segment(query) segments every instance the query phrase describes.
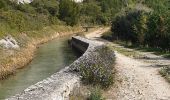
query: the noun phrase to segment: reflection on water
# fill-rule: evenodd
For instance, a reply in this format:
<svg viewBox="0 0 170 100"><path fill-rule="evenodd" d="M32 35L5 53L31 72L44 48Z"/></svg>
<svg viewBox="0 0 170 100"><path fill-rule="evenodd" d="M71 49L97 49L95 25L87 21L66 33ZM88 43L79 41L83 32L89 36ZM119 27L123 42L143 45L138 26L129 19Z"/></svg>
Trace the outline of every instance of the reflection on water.
<svg viewBox="0 0 170 100"><path fill-rule="evenodd" d="M75 53L68 46L68 45L67 41L69 37L65 37L65 38L56 39L49 42L40 46L40 47L37 51L36 57L33 60L30 64L23 69L19 70L15 75L5 80L1 81L0 82L0 100L4 99L21 92L23 90L31 85L36 83L48 77L59 70L73 62L77 57Z"/></svg>

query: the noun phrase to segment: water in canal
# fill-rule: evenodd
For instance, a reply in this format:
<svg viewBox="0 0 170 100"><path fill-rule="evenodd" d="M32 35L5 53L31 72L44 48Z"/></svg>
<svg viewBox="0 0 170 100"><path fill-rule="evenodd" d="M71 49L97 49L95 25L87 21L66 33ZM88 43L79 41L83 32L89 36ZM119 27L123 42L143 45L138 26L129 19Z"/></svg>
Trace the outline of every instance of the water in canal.
<svg viewBox="0 0 170 100"><path fill-rule="evenodd" d="M69 49L68 43L67 41L69 37L63 37L65 38L56 39L49 42L40 46L40 48L38 49L35 57L31 63L23 69L19 70L14 76L12 76L5 80L0 81L0 100L2 100L16 94L21 92L22 91L26 88L33 84L37 83L37 82L42 80L46 78L73 62L77 57L76 53L70 48Z"/></svg>

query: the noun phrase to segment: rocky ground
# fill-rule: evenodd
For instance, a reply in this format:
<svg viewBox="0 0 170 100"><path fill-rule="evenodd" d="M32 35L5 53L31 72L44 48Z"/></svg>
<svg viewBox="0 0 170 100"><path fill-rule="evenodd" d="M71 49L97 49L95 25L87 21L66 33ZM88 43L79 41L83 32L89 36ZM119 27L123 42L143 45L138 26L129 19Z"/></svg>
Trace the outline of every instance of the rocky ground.
<svg viewBox="0 0 170 100"><path fill-rule="evenodd" d="M115 84L108 90L103 93L104 97L109 100L170 100L170 84L160 75L158 70L163 66L168 65L170 65L170 60L153 54L154 53L148 52L144 52L138 51L131 49L125 48L116 44L111 43L107 41L102 40L98 38L101 34L103 30L104 29L102 29L97 32L86 36L91 39L95 39L99 41L106 42L108 43L114 48L125 49L123 50L133 52L134 55L130 56L126 56L116 51L116 63L115 67L117 71L116 80Z"/></svg>

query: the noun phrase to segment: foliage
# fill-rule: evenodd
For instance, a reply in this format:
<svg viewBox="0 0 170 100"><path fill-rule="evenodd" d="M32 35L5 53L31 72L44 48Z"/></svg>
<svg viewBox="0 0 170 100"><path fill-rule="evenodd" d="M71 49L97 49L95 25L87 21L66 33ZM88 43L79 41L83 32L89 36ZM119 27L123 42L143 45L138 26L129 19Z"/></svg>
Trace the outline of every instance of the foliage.
<svg viewBox="0 0 170 100"><path fill-rule="evenodd" d="M152 15L151 13L148 23L148 33L146 35L146 43L151 47L160 48L164 50L170 50L170 29L169 31L170 25L168 24L170 21L170 19L168 18L166 18L166 16L158 14L159 13L153 13Z"/></svg>
<svg viewBox="0 0 170 100"><path fill-rule="evenodd" d="M7 7L6 6L6 2L2 0L0 2L0 9L3 8Z"/></svg>
<svg viewBox="0 0 170 100"><path fill-rule="evenodd" d="M111 19L113 19L116 14L125 6L124 2L121 0L84 0L82 5L81 6L81 10L80 12L82 16L81 15L80 21L81 23L86 24L95 24L106 25L110 25Z"/></svg>
<svg viewBox="0 0 170 100"><path fill-rule="evenodd" d="M128 13L121 16L118 16L112 23L112 31L114 32L114 36L119 39L121 39L127 41L127 42L130 41L133 43L143 44L144 42L144 35L147 29L146 30L147 17L146 13L144 11L140 11L134 10L136 11L132 11L126 12Z"/></svg>
<svg viewBox="0 0 170 100"><path fill-rule="evenodd" d="M59 9L59 2L58 4L57 0L34 0L31 4L34 8L35 6L35 9L37 12L46 14L49 13L53 16L54 16L58 15Z"/></svg>
<svg viewBox="0 0 170 100"><path fill-rule="evenodd" d="M0 13L3 15L0 15L0 21L1 19L0 25L2 25L1 30L1 34L5 32L20 32L22 31L42 29L42 27L49 25L58 24L61 22L60 20L64 21L67 25L69 25L73 26L77 24L86 25L94 25L98 24L103 25L109 25L111 21L112 18L114 18L114 15L121 10L124 5L123 1L117 0L84 0L83 3L75 3L74 1L70 0L34 0L29 4L18 4L13 0L12 1L14 2L11 2L11 0L1 0L0 3ZM12 18L12 16L13 15L16 17ZM18 19L14 19L17 18L18 16ZM11 22L8 21L10 20Z"/></svg>
<svg viewBox="0 0 170 100"><path fill-rule="evenodd" d="M113 38L115 39L119 39L128 42L130 41L133 44L143 46L156 48L161 49L165 51L169 51L170 49L170 15L169 6L170 2L169 2L166 0L161 1L159 0L146 0L142 2L142 3L150 7L152 7L153 11L147 12L149 11L134 8L126 9L125 11L121 11L124 12L119 14L121 15L116 16L114 20L112 22L112 26Z"/></svg>
<svg viewBox="0 0 170 100"><path fill-rule="evenodd" d="M80 65L80 68L79 68L81 76L82 76L82 80L86 83L88 84L99 85L103 88L107 88L111 85L113 84L114 80L114 72L113 68L114 69L113 65L114 61L114 55L112 51L109 47L103 47L99 50L97 50L93 52L98 52L98 54L93 53L95 54L91 57L93 57L93 61L89 61L88 64L84 64ZM102 59L106 59L109 61L102 62ZM104 54L102 53L105 52Z"/></svg>
<svg viewBox="0 0 170 100"><path fill-rule="evenodd" d="M82 7L81 5L81 12L80 10L81 15L85 16L81 19L85 20L80 22L89 23L96 24L97 22L96 23L97 18L101 13L100 5L99 7L95 2L92 2L88 3L84 3Z"/></svg>
<svg viewBox="0 0 170 100"><path fill-rule="evenodd" d="M73 1L69 0L61 0L60 4L59 5L59 9L60 7L59 12L59 18L67 23L67 24L72 26L78 23L79 15L79 8L78 4Z"/></svg>
<svg viewBox="0 0 170 100"><path fill-rule="evenodd" d="M2 36L7 33L14 33L26 31L33 30L39 30L46 26L59 24L62 22L60 21L59 21L57 16L59 8L58 3L59 5L58 1L54 0L35 0L30 4L17 4L16 2L12 2L8 0L1 0L0 3L0 26L1 24L0 31L0 36Z"/></svg>

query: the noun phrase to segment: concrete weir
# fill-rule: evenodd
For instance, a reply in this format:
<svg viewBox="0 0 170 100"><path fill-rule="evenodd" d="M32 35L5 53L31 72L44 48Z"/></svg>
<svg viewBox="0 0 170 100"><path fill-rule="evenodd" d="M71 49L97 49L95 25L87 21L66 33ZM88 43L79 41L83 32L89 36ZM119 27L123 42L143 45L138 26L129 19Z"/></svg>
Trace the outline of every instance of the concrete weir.
<svg viewBox="0 0 170 100"><path fill-rule="evenodd" d="M77 73L73 71L79 68L78 67L82 64L87 64L88 67L89 60L90 62L94 61L94 63L103 63L107 66L108 63L112 61L113 55L114 57L114 52L102 52L105 53L108 55L111 55L111 57L100 57L100 61L94 60L93 61L93 56L97 57L97 51L95 50L102 49L105 44L101 42L93 41L95 40L90 40L86 38L77 36L73 37L72 38L71 43L75 48L81 52L85 53L84 54L70 65L66 67L60 71L55 73L48 78L41 81L29 87L22 92L5 100L69 100L69 95L70 95L74 88L79 87L80 83L80 75ZM109 60L105 61L107 60L105 59L111 59ZM92 54L93 53L95 54Z"/></svg>

